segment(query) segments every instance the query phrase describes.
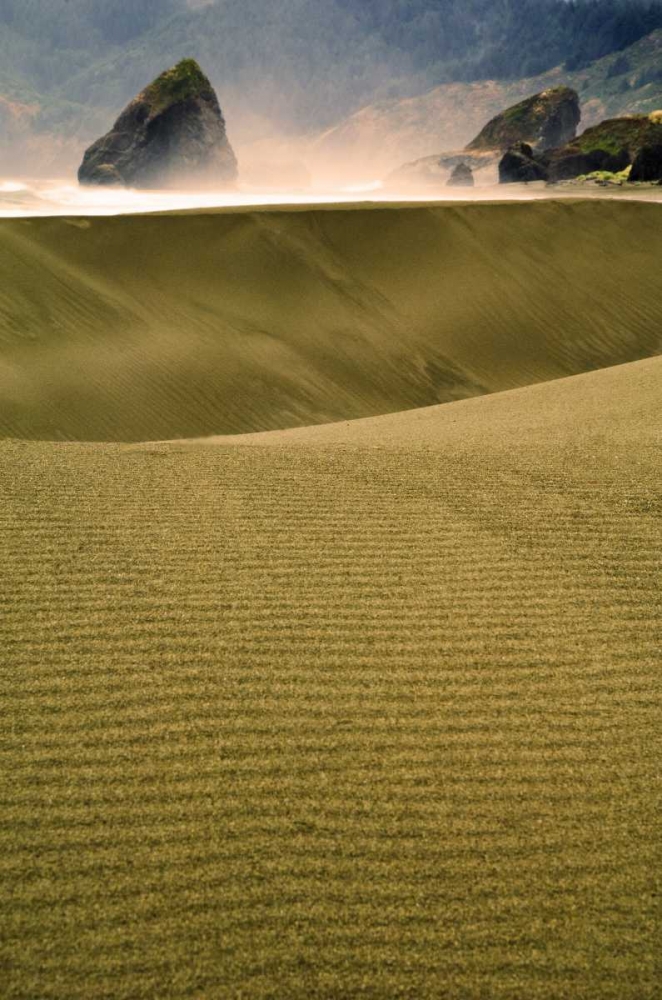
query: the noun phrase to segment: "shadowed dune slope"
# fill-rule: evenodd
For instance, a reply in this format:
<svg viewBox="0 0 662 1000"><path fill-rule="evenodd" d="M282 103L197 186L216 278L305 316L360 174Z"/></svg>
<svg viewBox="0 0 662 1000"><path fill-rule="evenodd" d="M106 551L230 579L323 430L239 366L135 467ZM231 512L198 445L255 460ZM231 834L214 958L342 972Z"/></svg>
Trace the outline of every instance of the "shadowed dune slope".
<svg viewBox="0 0 662 1000"><path fill-rule="evenodd" d="M662 348L662 305L655 262L662 259L660 206L602 201L287 210L83 219L4 220L0 224L0 434L22 438L127 441L265 430L376 415L502 390L650 356Z"/></svg>
<svg viewBox="0 0 662 1000"><path fill-rule="evenodd" d="M505 393L356 423L202 442L108 445L0 441L0 705L3 713L0 845L0 957L7 1000L115 1000L247 997L489 1000L641 1000L657 996L659 769L654 748L660 722L660 648L662 644L662 358L653 359Z"/></svg>

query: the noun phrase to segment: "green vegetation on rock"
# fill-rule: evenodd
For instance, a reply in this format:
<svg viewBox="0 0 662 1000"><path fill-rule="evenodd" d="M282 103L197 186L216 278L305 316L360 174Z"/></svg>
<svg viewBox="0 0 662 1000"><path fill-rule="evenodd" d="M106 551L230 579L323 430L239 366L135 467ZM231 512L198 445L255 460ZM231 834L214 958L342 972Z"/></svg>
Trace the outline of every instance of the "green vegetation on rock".
<svg viewBox="0 0 662 1000"><path fill-rule="evenodd" d="M569 87L557 86L528 97L494 117L466 148L470 150L505 150L521 141L544 149L564 144L574 137L580 118L578 94Z"/></svg>
<svg viewBox="0 0 662 1000"><path fill-rule="evenodd" d="M522 143L509 149L499 164L500 181L504 183L532 179L528 174L537 172L540 178L556 183L572 180L604 180L608 178L654 181L662 180L662 117L656 112L649 115L637 115L603 121L564 145L539 153Z"/></svg>
<svg viewBox="0 0 662 1000"><path fill-rule="evenodd" d="M624 148L634 155L642 145L662 143L662 122L653 115L634 115L626 117L606 120L584 132L569 144L580 152L589 153L597 149L616 155Z"/></svg>
<svg viewBox="0 0 662 1000"><path fill-rule="evenodd" d="M209 92L211 88L210 82L194 59L182 59L177 65L162 73L142 94L151 106L153 114L159 113L172 104L196 97Z"/></svg>
<svg viewBox="0 0 662 1000"><path fill-rule="evenodd" d="M86 150L77 177L82 184L118 183L141 188L158 188L185 185L220 187L234 182L237 175L237 162L226 132L225 121L214 90L195 60L187 59L166 71L129 103L112 127ZM154 120L162 115L158 128L152 128Z"/></svg>
<svg viewBox="0 0 662 1000"><path fill-rule="evenodd" d="M631 165L621 171L615 172L596 170L584 175L579 175L576 179L577 182L598 182L608 184L620 185L627 181L629 177L631 169Z"/></svg>

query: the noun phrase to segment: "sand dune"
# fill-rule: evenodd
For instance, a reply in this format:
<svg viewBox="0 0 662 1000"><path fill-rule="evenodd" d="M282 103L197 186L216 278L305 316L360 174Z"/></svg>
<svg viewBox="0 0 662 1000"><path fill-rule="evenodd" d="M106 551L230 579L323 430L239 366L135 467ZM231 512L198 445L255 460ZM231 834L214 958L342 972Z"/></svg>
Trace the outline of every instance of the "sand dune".
<svg viewBox="0 0 662 1000"><path fill-rule="evenodd" d="M4 996L17 1000L237 997L334 1000L339 997L520 1000L642 1000L656 988L657 761L651 750L659 725L662 541L662 358L659 353L662 314L655 265L662 250L659 206L627 203L536 203L0 222L0 432L0 509L0 704L3 709L0 934ZM38 437L105 438L108 443L38 441Z"/></svg>
<svg viewBox="0 0 662 1000"><path fill-rule="evenodd" d="M656 358L524 389L355 423L187 443L118 445L0 442L0 694L4 712L1 934L4 996L23 1000L219 997L372 997L642 1000L656 989L657 760L651 749L659 729L662 359ZM80 342L98 359L95 319L115 317L118 341L141 279L127 264L112 300L104 284L77 300ZM276 279L266 264L293 252L293 216L277 242L269 219L235 220L234 247L262 245L265 288ZM554 371L574 355L541 315L536 323L556 349L545 369L535 336L518 343L517 377ZM479 245L463 213L420 215L423 245ZM586 300L598 318L582 340L587 355L627 343L607 322L594 285ZM315 223L302 217L303 245L333 246L335 213ZM71 287L43 250L41 276L69 310ZM408 216L374 213L386 236L391 222L404 241ZM299 283L286 277L283 294L296 314ZM426 255L414 245L406 253L425 271ZM255 420L272 412L255 391ZM634 247L622 214L614 213L627 247ZM636 315L644 329L655 301ZM526 311L530 327L543 287ZM139 251L127 242L126 254L136 268ZM127 406L137 382L122 383ZM160 259L169 262L173 245L165 240ZM572 207L568 218L593 220ZM334 302L343 296L327 276ZM626 214L630 226L649 217ZM494 285L492 315L501 307Z"/></svg>
<svg viewBox="0 0 662 1000"><path fill-rule="evenodd" d="M366 419L272 432L266 432L224 437L211 437L188 443L195 448L201 444L235 446L302 447L392 448L410 451L454 448L470 451L478 447L500 460L519 439L519 448L537 451L537 461L543 462L550 451L591 440L600 441L599 462L604 463L611 449L619 456L621 449L631 444L636 449L651 449L650 458L654 458L662 433L662 358L658 357L632 364L615 366L596 373L538 384L530 387L457 402L451 406L435 406Z"/></svg>
<svg viewBox="0 0 662 1000"><path fill-rule="evenodd" d="M656 204L550 201L537 203L247 211L107 218L0 220L0 434L19 438L130 441L267 430L377 415L511 388L642 358L661 351L662 307L656 271L649 263L662 255L660 208Z"/></svg>

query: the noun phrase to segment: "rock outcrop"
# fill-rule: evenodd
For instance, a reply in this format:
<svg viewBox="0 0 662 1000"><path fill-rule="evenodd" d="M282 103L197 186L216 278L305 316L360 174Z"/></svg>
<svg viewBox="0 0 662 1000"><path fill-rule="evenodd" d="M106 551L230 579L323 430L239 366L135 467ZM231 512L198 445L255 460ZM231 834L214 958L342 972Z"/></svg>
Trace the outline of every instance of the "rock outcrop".
<svg viewBox="0 0 662 1000"><path fill-rule="evenodd" d="M548 174L548 162L544 154L536 154L529 144L521 142L508 149L499 163L499 182L503 184L508 183L527 183L542 180L547 180Z"/></svg>
<svg viewBox="0 0 662 1000"><path fill-rule="evenodd" d="M644 145L639 151L633 162L629 177L629 182L657 182L662 183L662 144L656 145Z"/></svg>
<svg viewBox="0 0 662 1000"><path fill-rule="evenodd" d="M578 151L575 147L562 147L558 150L544 151L536 151L523 142L507 150L499 164L499 183L523 183L540 180L553 183L570 180L599 171L610 173L617 173L628 167L631 161L628 151L624 149L613 153L606 150L596 149L585 152Z"/></svg>
<svg viewBox="0 0 662 1000"><path fill-rule="evenodd" d="M631 156L626 148L613 152L601 149L596 149L585 152L577 151L572 147L568 147L553 151L548 163L547 179L552 183L572 179L598 171L617 173L627 168L631 162Z"/></svg>
<svg viewBox="0 0 662 1000"><path fill-rule="evenodd" d="M606 120L587 130L571 142L550 152L549 180L554 182L571 179L596 171L620 172L632 164L643 146L662 143L662 124L652 115L634 115L626 117Z"/></svg>
<svg viewBox="0 0 662 1000"><path fill-rule="evenodd" d="M162 74L127 106L108 133L97 141L86 151L78 176L81 184L121 185L144 188L158 188L190 185L212 187L231 184L237 177L237 161L227 137L225 123L214 88L195 61L188 58Z"/></svg>
<svg viewBox="0 0 662 1000"><path fill-rule="evenodd" d="M464 163L459 163L454 168L451 173L450 177L447 182L447 186L464 187L474 187L474 182L473 173L471 167Z"/></svg>
<svg viewBox="0 0 662 1000"><path fill-rule="evenodd" d="M426 185L452 183L447 173L462 163L471 168L474 175L480 170L480 181L494 184L497 179L497 167L502 156L508 149L524 144L533 149L546 149L565 142L575 136L580 114L578 94L571 88L560 86L540 92L512 106L493 118L463 150L451 150L436 157L426 157L405 165L387 177L388 184L405 183L422 183ZM527 173L535 172L537 176L526 179L541 179L532 168Z"/></svg>
<svg viewBox="0 0 662 1000"><path fill-rule="evenodd" d="M523 143L516 144L506 152L499 164L500 183L545 180L553 183L572 179L597 172L618 173L632 165L630 180L646 179L657 180L662 174L657 174L661 168L655 165L659 154L654 151L662 146L662 116L655 113L606 120L560 147L546 150L536 150ZM637 171L633 166L638 162Z"/></svg>
<svg viewBox="0 0 662 1000"><path fill-rule="evenodd" d="M507 109L492 119L466 148L470 150L496 150L503 152L519 143L523 143L541 149L554 148L565 144L574 138L581 117L578 94L573 89L561 86L548 89L532 96Z"/></svg>

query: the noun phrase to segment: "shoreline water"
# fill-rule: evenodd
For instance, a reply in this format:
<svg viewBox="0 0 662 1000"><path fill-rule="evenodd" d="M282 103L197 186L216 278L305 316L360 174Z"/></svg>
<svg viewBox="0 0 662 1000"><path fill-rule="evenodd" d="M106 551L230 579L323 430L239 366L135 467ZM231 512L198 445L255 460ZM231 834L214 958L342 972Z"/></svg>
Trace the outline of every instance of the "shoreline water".
<svg viewBox="0 0 662 1000"><path fill-rule="evenodd" d="M336 207L368 207L384 205L509 202L568 199L595 199L662 202L662 187L651 185L612 187L583 184L546 185L542 183L515 185L488 185L471 188L387 188L379 182L364 185L294 190L240 187L234 190L204 191L160 191L80 187L69 179L40 180L8 178L0 182L0 218L26 218L76 216L107 216L170 212L224 210L230 211Z"/></svg>

